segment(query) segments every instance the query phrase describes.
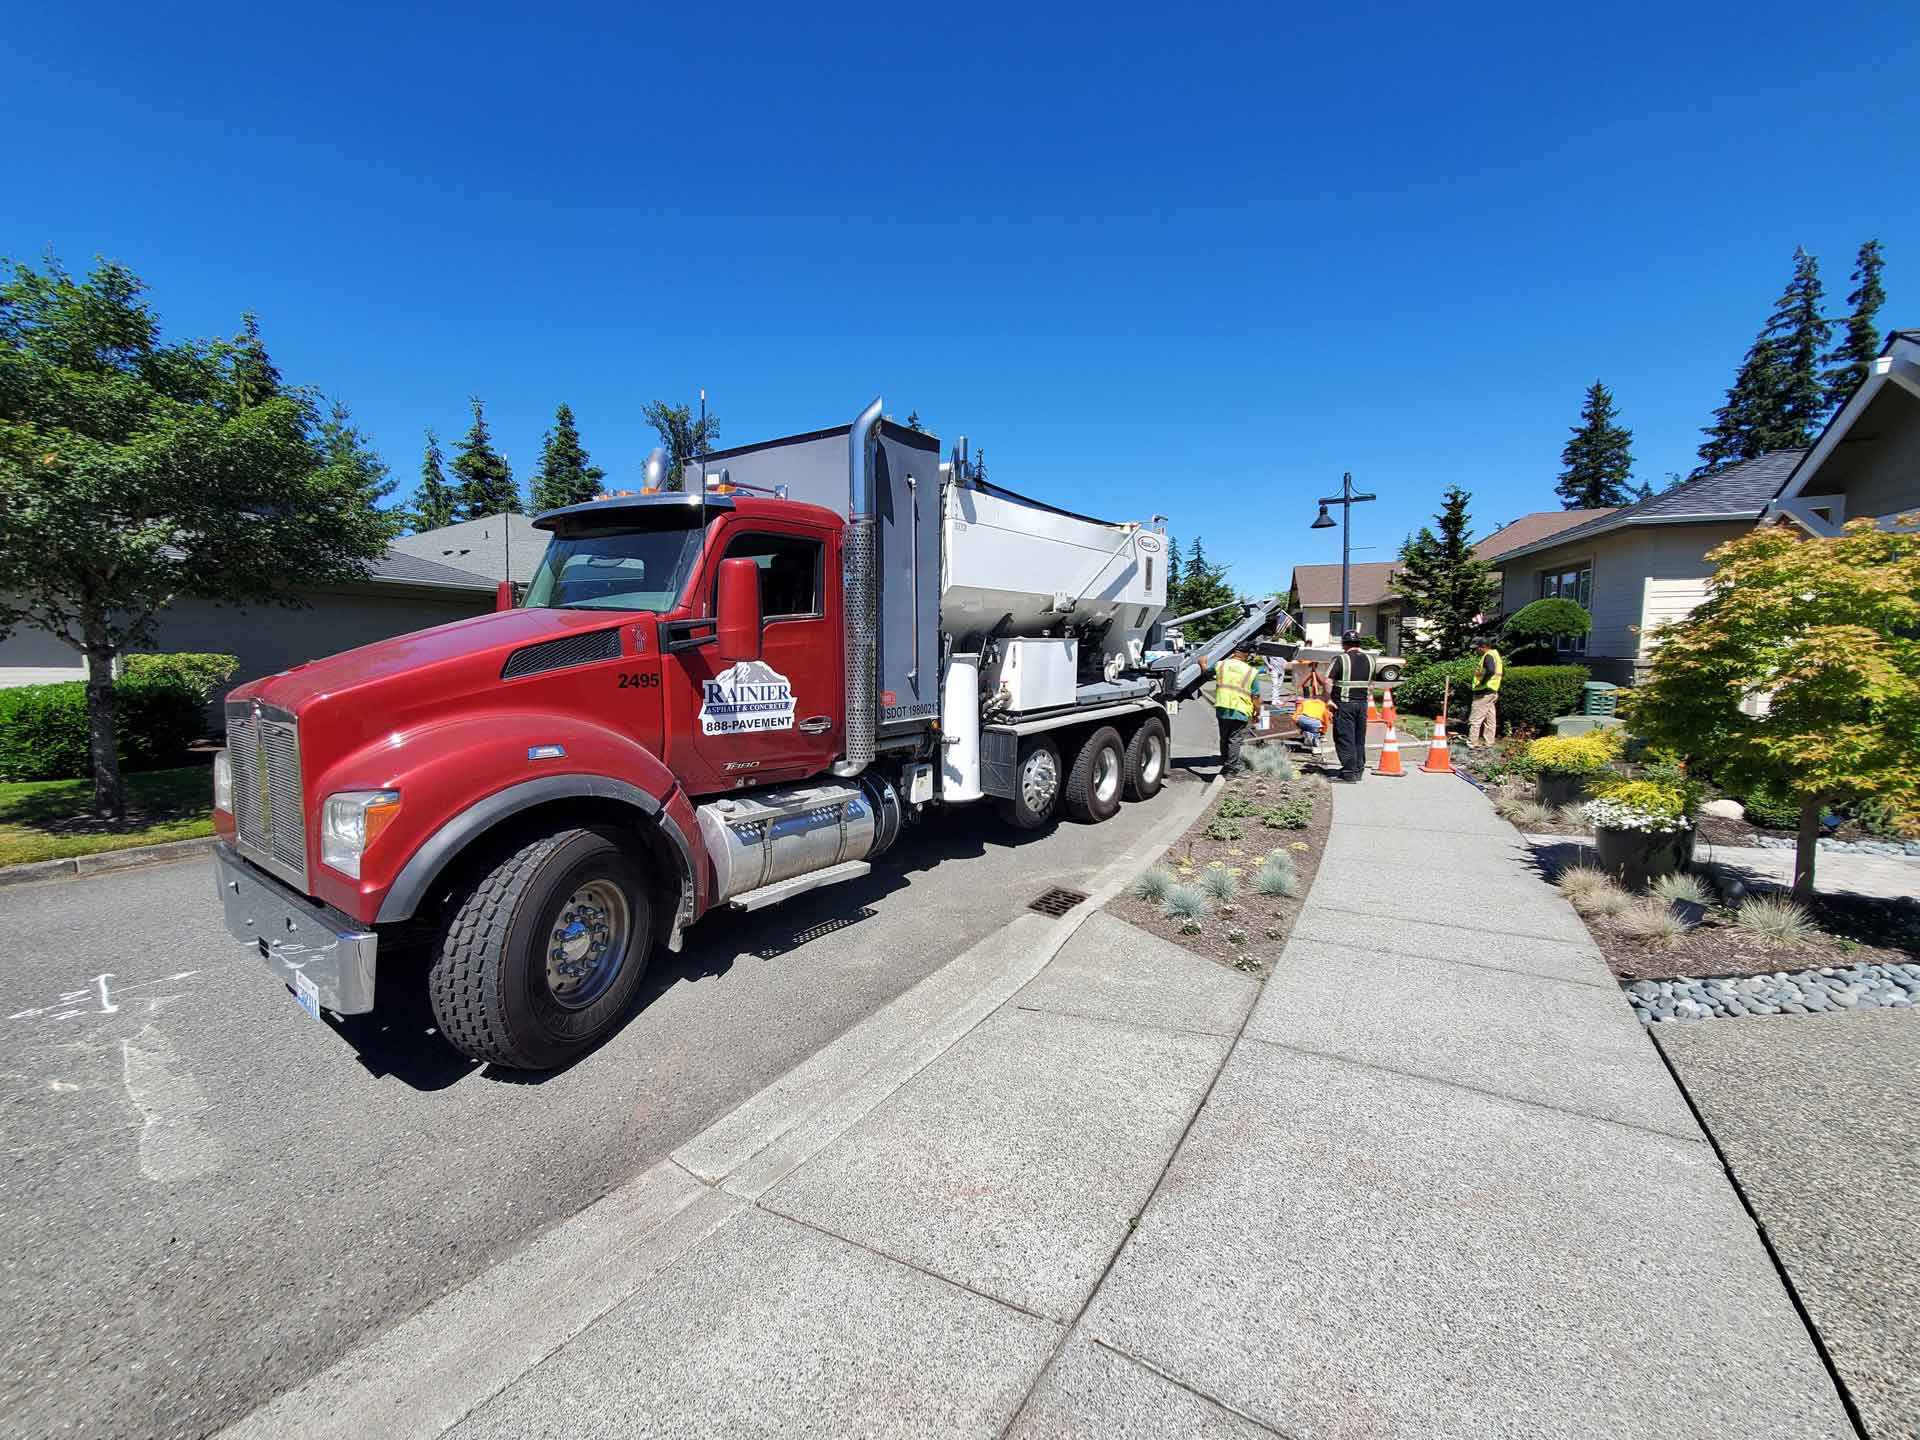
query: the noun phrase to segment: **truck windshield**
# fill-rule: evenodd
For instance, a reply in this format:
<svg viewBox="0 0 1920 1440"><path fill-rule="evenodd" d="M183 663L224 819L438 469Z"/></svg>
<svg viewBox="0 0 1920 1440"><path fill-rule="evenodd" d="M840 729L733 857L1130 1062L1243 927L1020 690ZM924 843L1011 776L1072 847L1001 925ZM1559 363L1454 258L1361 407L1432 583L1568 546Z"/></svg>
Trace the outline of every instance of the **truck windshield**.
<svg viewBox="0 0 1920 1440"><path fill-rule="evenodd" d="M702 531L676 513L672 525L600 529L552 539L523 603L526 608L565 608L665 613L677 603L700 551Z"/></svg>

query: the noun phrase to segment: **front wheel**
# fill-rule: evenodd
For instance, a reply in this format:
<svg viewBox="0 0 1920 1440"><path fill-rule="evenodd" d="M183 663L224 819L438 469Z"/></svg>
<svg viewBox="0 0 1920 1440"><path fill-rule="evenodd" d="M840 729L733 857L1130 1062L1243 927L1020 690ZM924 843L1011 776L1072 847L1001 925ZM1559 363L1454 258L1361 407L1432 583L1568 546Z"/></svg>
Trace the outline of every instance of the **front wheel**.
<svg viewBox="0 0 1920 1440"><path fill-rule="evenodd" d="M1045 825L1052 817L1060 796L1061 786L1061 761L1057 743L1045 734L1029 737L1020 743L1016 768L1014 797L1000 800L998 807L1001 818L1017 828L1031 830Z"/></svg>
<svg viewBox="0 0 1920 1440"><path fill-rule="evenodd" d="M592 1048L617 1027L645 972L653 942L652 904L646 874L613 830L573 829L529 842L491 868L460 898L448 920L429 973L429 995L438 1027L449 1043L476 1060L517 1069L553 1069Z"/></svg>

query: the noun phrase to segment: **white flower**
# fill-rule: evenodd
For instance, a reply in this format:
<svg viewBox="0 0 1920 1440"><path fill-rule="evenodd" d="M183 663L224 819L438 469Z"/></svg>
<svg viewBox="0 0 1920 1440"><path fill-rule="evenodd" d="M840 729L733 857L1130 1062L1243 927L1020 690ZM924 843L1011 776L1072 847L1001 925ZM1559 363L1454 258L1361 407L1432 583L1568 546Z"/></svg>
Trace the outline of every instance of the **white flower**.
<svg viewBox="0 0 1920 1440"><path fill-rule="evenodd" d="M1691 828L1691 822L1681 816L1649 810L1610 799L1601 798L1587 802L1582 808L1582 816L1597 829L1630 830L1659 834L1668 834Z"/></svg>

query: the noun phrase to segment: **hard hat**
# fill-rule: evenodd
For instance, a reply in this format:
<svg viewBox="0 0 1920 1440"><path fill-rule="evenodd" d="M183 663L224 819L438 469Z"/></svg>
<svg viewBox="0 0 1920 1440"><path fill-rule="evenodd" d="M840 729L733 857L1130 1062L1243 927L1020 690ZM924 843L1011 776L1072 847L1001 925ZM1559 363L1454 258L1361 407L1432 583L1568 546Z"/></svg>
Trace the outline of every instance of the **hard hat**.
<svg viewBox="0 0 1920 1440"><path fill-rule="evenodd" d="M1358 646L1361 642L1361 635L1355 630L1345 630L1342 635L1342 645L1346 647Z"/></svg>

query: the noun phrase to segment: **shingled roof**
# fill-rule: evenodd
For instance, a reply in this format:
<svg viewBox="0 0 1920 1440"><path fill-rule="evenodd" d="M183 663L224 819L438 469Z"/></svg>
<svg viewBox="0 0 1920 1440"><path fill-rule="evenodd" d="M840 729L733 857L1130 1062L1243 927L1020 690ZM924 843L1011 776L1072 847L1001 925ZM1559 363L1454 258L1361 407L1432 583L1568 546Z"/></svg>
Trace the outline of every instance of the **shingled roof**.
<svg viewBox="0 0 1920 1440"><path fill-rule="evenodd" d="M1536 541L1508 549L1501 557L1503 561L1591 538L1634 525L1757 519L1787 480L1806 451L1800 448L1775 451L1685 482L1664 493Z"/></svg>
<svg viewBox="0 0 1920 1440"><path fill-rule="evenodd" d="M1295 566L1292 573L1299 607L1338 607L1341 602L1341 566L1337 564ZM1357 607L1376 604L1393 596L1389 588L1391 577L1398 568L1397 562L1363 562L1350 565L1350 604Z"/></svg>
<svg viewBox="0 0 1920 1440"><path fill-rule="evenodd" d="M1615 513L1616 506L1535 512L1522 516L1492 532L1475 546L1476 557L1484 561L1493 561L1522 546L1528 546L1572 528Z"/></svg>

